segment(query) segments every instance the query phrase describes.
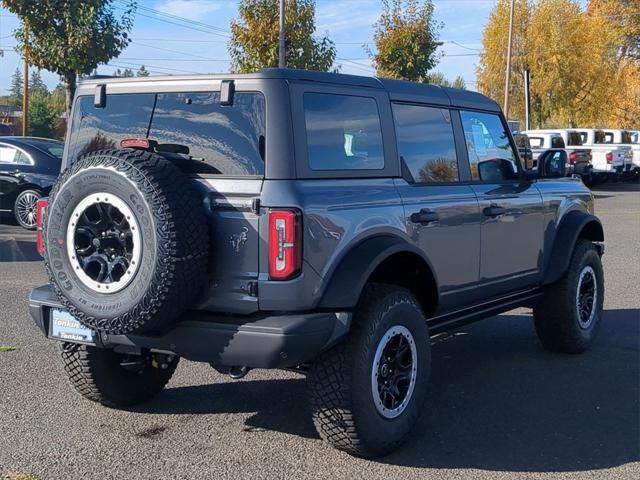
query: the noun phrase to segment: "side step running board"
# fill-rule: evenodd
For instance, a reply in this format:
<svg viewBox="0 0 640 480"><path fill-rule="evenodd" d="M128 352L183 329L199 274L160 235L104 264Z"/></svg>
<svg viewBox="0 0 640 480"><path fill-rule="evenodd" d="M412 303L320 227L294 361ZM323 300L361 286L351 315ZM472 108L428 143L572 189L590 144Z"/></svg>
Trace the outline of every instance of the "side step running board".
<svg viewBox="0 0 640 480"><path fill-rule="evenodd" d="M431 335L451 330L484 318L502 313L524 305L532 304L539 300L542 296L542 291L539 289L535 289L483 303L475 306L452 312L449 312L429 318L428 321Z"/></svg>

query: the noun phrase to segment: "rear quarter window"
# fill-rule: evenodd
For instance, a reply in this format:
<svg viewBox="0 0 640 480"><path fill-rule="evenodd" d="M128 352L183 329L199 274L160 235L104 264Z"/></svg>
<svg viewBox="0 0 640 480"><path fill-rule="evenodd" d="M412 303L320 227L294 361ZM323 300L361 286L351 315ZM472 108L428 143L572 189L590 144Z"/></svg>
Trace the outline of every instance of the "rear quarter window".
<svg viewBox="0 0 640 480"><path fill-rule="evenodd" d="M305 93L303 98L308 160L311 170L380 170L384 168L384 155L380 119L375 98L344 95L317 93Z"/></svg>
<svg viewBox="0 0 640 480"><path fill-rule="evenodd" d="M219 92L201 93L122 94L108 95L106 106L102 108L94 108L92 96L79 97L75 108L69 150L69 161L73 162L81 156L95 150L119 148L122 140L128 138L149 138L165 146L180 145L189 148L189 154L166 153L162 154L173 161L184 171L191 173L229 175L264 175L265 111L265 102L262 94L255 92L235 92L233 106L220 106Z"/></svg>

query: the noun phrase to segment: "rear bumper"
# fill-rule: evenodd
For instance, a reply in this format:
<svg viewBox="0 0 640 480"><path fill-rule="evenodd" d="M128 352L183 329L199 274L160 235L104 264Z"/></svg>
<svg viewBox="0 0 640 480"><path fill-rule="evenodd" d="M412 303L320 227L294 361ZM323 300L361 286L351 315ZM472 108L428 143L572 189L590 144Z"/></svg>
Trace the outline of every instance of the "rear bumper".
<svg viewBox="0 0 640 480"><path fill-rule="evenodd" d="M188 311L180 318L172 329L160 335L118 335L94 334L94 345L100 348L112 348L118 346L168 352L193 361L206 362L224 366L245 366L253 368L275 368L290 367L311 361L319 354L339 342L349 331L352 314L345 312L330 312L278 315L226 316L206 311ZM29 306L31 317L47 338L50 331L50 313L52 308L61 308L49 284L30 291Z"/></svg>

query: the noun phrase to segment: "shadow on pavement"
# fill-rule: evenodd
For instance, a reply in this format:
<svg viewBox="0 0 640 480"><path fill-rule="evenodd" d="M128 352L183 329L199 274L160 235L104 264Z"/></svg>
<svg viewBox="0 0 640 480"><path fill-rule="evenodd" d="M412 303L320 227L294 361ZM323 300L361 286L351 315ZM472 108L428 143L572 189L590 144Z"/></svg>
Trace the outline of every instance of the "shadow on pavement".
<svg viewBox="0 0 640 480"><path fill-rule="evenodd" d="M36 247L36 239L35 232L27 230L12 222L8 224L0 224L0 262L20 262L41 261L42 259L37 252Z"/></svg>
<svg viewBox="0 0 640 480"><path fill-rule="evenodd" d="M581 355L564 355L548 353L541 348L535 336L530 315L502 315L453 333L435 338L432 346L433 362L431 392L420 421L403 447L380 462L415 467L444 468L472 468L500 471L533 472L582 471L611 467L640 460L640 334L640 309L606 311L599 338L593 350ZM243 381L211 385L170 388L155 400L136 410L148 413L190 414L207 413L256 413L246 421L246 430L261 429L274 430L310 438L317 438L306 403L304 379L290 379L271 381Z"/></svg>

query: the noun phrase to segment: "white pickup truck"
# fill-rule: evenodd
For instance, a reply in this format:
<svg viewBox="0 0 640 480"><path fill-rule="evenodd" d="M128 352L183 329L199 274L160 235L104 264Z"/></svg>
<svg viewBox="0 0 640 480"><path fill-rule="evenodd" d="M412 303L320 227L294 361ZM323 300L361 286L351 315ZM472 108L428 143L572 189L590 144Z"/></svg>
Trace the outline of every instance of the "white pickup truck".
<svg viewBox="0 0 640 480"><path fill-rule="evenodd" d="M610 178L617 178L623 175L628 165L632 164L632 151L630 146L615 145L606 143L606 136L604 130L600 129L586 128L569 129L580 134L583 145L587 146L591 149L592 157L593 172L600 180L605 181Z"/></svg>
<svg viewBox="0 0 640 480"><path fill-rule="evenodd" d="M591 185L593 181L592 177L591 152L589 148L583 148L579 146L575 146L567 147L566 142L561 134L555 132L549 133L539 130L528 130L521 133L526 135L529 141L533 162L533 166L536 167L538 158L540 154L549 149L564 149L567 154L568 163L566 171L568 175L579 175L587 186ZM570 133L566 135L568 141L574 135L573 144L581 141L579 134L575 133Z"/></svg>
<svg viewBox="0 0 640 480"><path fill-rule="evenodd" d="M612 129L603 129L604 135L604 143L608 145L630 147L632 151L632 159L631 163L625 165L625 177L640 181L640 131L634 130Z"/></svg>

